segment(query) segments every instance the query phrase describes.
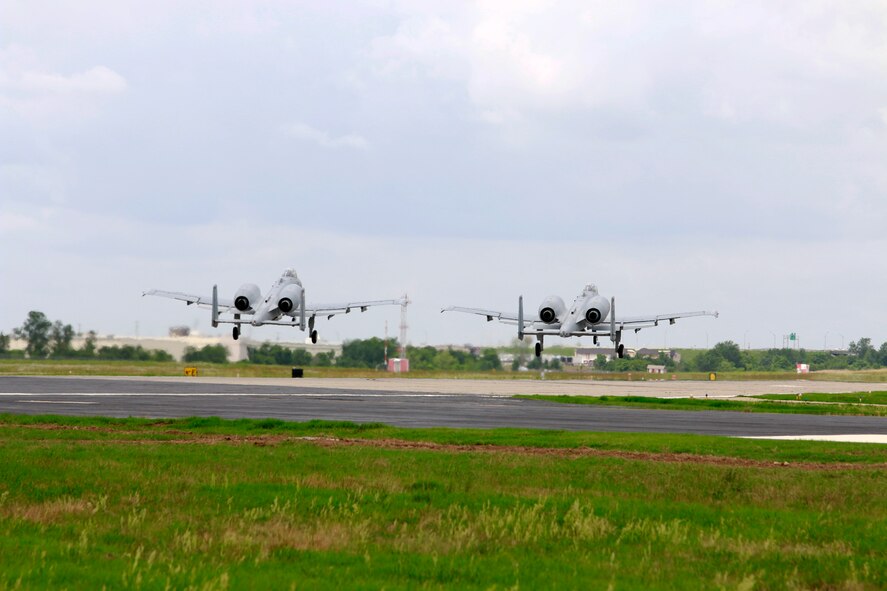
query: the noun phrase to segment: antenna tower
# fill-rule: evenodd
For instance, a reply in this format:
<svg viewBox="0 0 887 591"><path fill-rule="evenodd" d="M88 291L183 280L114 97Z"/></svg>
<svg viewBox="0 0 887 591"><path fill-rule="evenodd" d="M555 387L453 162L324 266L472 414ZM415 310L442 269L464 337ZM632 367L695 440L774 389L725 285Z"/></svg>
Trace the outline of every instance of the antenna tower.
<svg viewBox="0 0 887 591"><path fill-rule="evenodd" d="M401 303L400 336L399 335L400 344L400 355L401 359L406 359L406 353L407 331L408 327L407 318L407 307L411 302L406 293L402 296Z"/></svg>
<svg viewBox="0 0 887 591"><path fill-rule="evenodd" d="M384 329L384 346L383 350L384 362L387 370L388 362L388 322L389 321L385 320Z"/></svg>

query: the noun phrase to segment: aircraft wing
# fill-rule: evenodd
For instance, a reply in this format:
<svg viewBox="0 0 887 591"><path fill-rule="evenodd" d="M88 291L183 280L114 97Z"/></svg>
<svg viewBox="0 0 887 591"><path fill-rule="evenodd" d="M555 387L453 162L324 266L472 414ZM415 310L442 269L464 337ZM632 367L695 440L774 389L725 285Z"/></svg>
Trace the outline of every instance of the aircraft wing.
<svg viewBox="0 0 887 591"><path fill-rule="evenodd" d="M162 297L183 301L190 305L195 305L202 308L212 309L212 297L176 292L152 289L147 291L143 292L143 296L149 295L153 296ZM220 312L231 312L240 313L234 306L233 300L225 298L219 298L219 308Z"/></svg>
<svg viewBox="0 0 887 591"><path fill-rule="evenodd" d="M329 319L336 314L345 313L350 313L353 309L358 309L362 312L370 307L388 305L403 305L403 299L389 299L387 300L359 301L329 304L318 304L308 305L305 310L306 316L327 315Z"/></svg>
<svg viewBox="0 0 887 591"><path fill-rule="evenodd" d="M717 311L712 312L708 311L694 311L692 312L683 312L650 316L624 317L616 317L616 324L621 325L627 328L641 328L649 326L658 326L659 322L668 321L672 324L679 318L683 318L705 316L712 316L717 318L719 314ZM605 319L604 323L608 322Z"/></svg>
<svg viewBox="0 0 887 591"><path fill-rule="evenodd" d="M628 329L637 332L644 328L654 327L659 326L660 322L668 321L669 324L674 324L677 318L682 318L708 316L718 317L719 312L699 311L643 316L635 316L621 317L617 316L615 320L615 329L619 331ZM600 323L586 328L586 330L573 333L576 336L581 336L585 334L602 336L609 333L611 325L609 319Z"/></svg>
<svg viewBox="0 0 887 591"><path fill-rule="evenodd" d="M442 309L441 312L448 312L452 311L479 315L487 317L487 321L498 320L502 323L516 325L518 324L518 315L515 313L508 313L491 310L453 306ZM524 317L524 326L530 325L536 322L541 322L537 317Z"/></svg>

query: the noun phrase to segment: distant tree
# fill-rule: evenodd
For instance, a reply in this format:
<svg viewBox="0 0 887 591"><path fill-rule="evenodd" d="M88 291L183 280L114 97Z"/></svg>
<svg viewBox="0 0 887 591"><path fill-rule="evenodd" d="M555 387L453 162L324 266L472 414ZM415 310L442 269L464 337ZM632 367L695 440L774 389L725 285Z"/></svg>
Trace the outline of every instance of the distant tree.
<svg viewBox="0 0 887 591"><path fill-rule="evenodd" d="M161 362L170 362L175 361L174 357L169 353L163 350L158 349L150 351L152 361Z"/></svg>
<svg viewBox="0 0 887 591"><path fill-rule="evenodd" d="M497 352L496 349L488 348L482 351L480 356L477 361L477 369L481 371L500 370L502 369L501 361Z"/></svg>
<svg viewBox="0 0 887 591"><path fill-rule="evenodd" d="M228 349L221 343L216 345L207 345L199 349L192 347L187 347L183 356L183 361L190 363L196 362L219 363L228 363Z"/></svg>
<svg viewBox="0 0 887 591"><path fill-rule="evenodd" d="M56 321L52 326L50 337L50 356L56 358L69 357L73 356L73 351L71 345L74 335L74 330L70 324L66 325L60 321Z"/></svg>
<svg viewBox="0 0 887 591"><path fill-rule="evenodd" d="M878 357L879 365L883 367L887 367L887 342L884 342L881 346L878 351Z"/></svg>
<svg viewBox="0 0 887 591"><path fill-rule="evenodd" d="M342 355L337 361L336 365L342 367L365 368L374 368L384 365L385 351L385 341L377 337L373 337L369 339L349 341L343 344ZM397 344L395 340L388 343L388 350L393 352L397 350Z"/></svg>
<svg viewBox="0 0 887 591"><path fill-rule="evenodd" d="M871 347L871 338L862 338L857 342L851 341L848 346L848 351L849 355L856 357L860 357L865 355Z"/></svg>
<svg viewBox="0 0 887 591"><path fill-rule="evenodd" d="M409 346L406 352L407 356L410 360L410 367L414 370L432 370L436 368L434 361L437 352L436 348L431 346L417 347Z"/></svg>
<svg viewBox="0 0 887 591"><path fill-rule="evenodd" d="M873 347L870 338L862 338L857 342L851 342L848 347L848 353L852 359L851 363L854 368L871 368L881 366L880 357L880 352Z"/></svg>
<svg viewBox="0 0 887 591"><path fill-rule="evenodd" d="M26 320L21 327L14 329L14 333L17 338L23 339L27 342L26 349L27 355L32 358L44 358L49 354L50 334L53 325L43 313L38 311L30 311Z"/></svg>
<svg viewBox="0 0 887 591"><path fill-rule="evenodd" d="M277 344L263 343L260 347L256 348L252 347L248 348L248 355L249 359L252 363L272 365L289 365L294 364L294 355L295 351Z"/></svg>
<svg viewBox="0 0 887 591"><path fill-rule="evenodd" d="M296 349L291 351L291 364L298 366L306 366L311 365L312 359L312 354L308 351L304 349Z"/></svg>
<svg viewBox="0 0 887 591"><path fill-rule="evenodd" d="M147 361L151 359L151 353L146 350L141 346L119 345L101 347L97 353L98 358L105 360L142 361Z"/></svg>
<svg viewBox="0 0 887 591"><path fill-rule="evenodd" d="M792 371L801 358L799 352L792 349L769 349L758 358L752 369L763 371Z"/></svg>
<svg viewBox="0 0 887 591"><path fill-rule="evenodd" d="M80 351L81 356L87 358L92 358L96 356L96 342L97 336L95 330L90 330L87 334L84 344Z"/></svg>
<svg viewBox="0 0 887 591"><path fill-rule="evenodd" d="M457 359L451 350L446 350L444 351L439 351L434 359L435 369L450 371L458 368L459 364Z"/></svg>
<svg viewBox="0 0 887 591"><path fill-rule="evenodd" d="M313 365L320 367L328 367L332 366L334 358L334 352L320 352L313 356Z"/></svg>
<svg viewBox="0 0 887 591"><path fill-rule="evenodd" d="M744 365L741 352L739 346L733 341L719 342L713 347L712 351L723 360L725 360L735 368L744 368Z"/></svg>
<svg viewBox="0 0 887 591"><path fill-rule="evenodd" d="M0 356L4 356L9 352L10 337L1 332L0 333Z"/></svg>
<svg viewBox="0 0 887 591"><path fill-rule="evenodd" d="M543 363L541 357L532 356L534 357L530 361L526 363L526 368L530 370L543 369Z"/></svg>

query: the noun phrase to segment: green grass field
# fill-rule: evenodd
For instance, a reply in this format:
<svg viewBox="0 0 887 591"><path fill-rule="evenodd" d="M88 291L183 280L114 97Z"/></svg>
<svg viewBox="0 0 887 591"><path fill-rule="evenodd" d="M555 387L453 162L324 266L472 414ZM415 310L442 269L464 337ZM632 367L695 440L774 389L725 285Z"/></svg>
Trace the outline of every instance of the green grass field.
<svg viewBox="0 0 887 591"><path fill-rule="evenodd" d="M838 403L847 403L848 401L863 404L874 404L887 405L887 392L883 391L881 392L837 393L807 393L800 395L772 394L756 396L758 398L769 400L799 400L813 402Z"/></svg>
<svg viewBox="0 0 887 591"><path fill-rule="evenodd" d="M206 419L160 420L4 416L0 416L0 588L135 589L288 589L292 588L441 589L595 588L632 589L883 589L887 584L887 453L883 446L810 442L781 442L680 435L570 433L515 430L399 429L376 425Z"/></svg>
<svg viewBox="0 0 887 591"><path fill-rule="evenodd" d="M838 394L804 394L800 397L793 395L762 395L747 398L755 400L692 398L663 398L640 396L599 396L547 395L515 395L514 398L537 400L559 403L678 410L713 410L747 412L836 415L879 416L887 416L887 392L874 392L870 393Z"/></svg>

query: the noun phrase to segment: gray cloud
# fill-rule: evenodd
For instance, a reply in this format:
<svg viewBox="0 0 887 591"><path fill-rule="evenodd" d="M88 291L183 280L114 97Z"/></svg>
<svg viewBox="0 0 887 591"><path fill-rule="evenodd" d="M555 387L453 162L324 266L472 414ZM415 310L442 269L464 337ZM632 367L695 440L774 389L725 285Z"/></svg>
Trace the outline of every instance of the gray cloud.
<svg viewBox="0 0 887 591"><path fill-rule="evenodd" d="M720 307L720 321L678 324L666 338L694 344L725 337L766 345L781 331L887 339L875 294L884 292L883 230L887 222L887 12L881 3L686 3L680 10L651 1L457 4L367 3L302 6L270 1L259 4L92 3L58 6L3 0L5 45L0 46L0 239L18 248L0 253L0 277L20 288L0 296L3 332L18 324L31 307L102 330L124 332L139 318L142 332L162 333L174 321L190 322L193 311L137 298L144 287L195 289L217 282L255 281L264 287L286 266L298 267L314 297L413 295L417 341L509 340L508 329L437 314L437 305L513 306L519 292L534 301L553 291L567 297L589 280L619 298L626 313L697 307ZM341 337L378 334L381 316L366 314L352 324L333 320Z"/></svg>

